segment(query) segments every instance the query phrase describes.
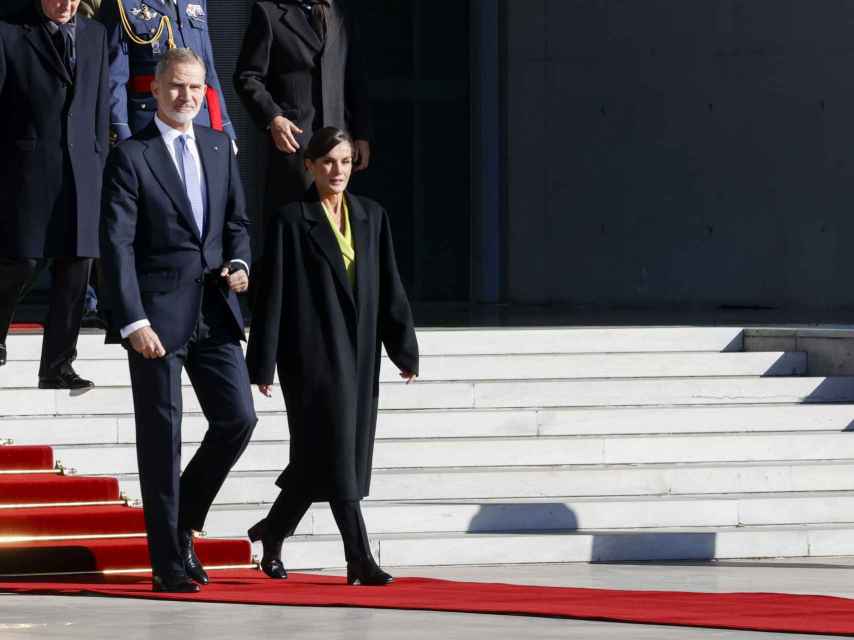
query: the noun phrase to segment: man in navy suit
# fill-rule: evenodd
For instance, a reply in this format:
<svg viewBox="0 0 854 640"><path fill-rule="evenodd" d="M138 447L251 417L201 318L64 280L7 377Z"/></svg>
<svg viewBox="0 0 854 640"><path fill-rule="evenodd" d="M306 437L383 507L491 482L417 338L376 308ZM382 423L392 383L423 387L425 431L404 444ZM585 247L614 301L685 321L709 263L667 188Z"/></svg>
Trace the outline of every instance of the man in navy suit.
<svg viewBox="0 0 854 640"><path fill-rule="evenodd" d="M158 112L150 125L114 149L105 172L101 233L103 267L112 305L110 322L127 345L135 413L138 462L155 591L194 592L209 579L193 549L193 532L202 530L208 510L228 473L245 448L257 421L240 341L244 338L244 325L236 294L247 290L250 240L240 177L228 135L192 123L201 106L206 87L204 62L191 49L173 48L158 63L153 89ZM185 368L210 426L200 447L181 475L180 471L181 421L181 374Z"/></svg>

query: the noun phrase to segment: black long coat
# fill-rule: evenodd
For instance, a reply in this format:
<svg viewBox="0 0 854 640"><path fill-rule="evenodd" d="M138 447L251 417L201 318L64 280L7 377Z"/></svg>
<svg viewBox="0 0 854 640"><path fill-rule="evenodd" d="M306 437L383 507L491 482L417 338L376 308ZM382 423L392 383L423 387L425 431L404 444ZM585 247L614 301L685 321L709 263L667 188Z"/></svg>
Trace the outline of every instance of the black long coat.
<svg viewBox="0 0 854 640"><path fill-rule="evenodd" d="M77 62L75 77L70 77L33 4L22 12L0 23L0 193L5 201L0 221L0 256L10 258L75 257L98 257L98 231L102 174L108 151L109 104L106 35L104 27L81 16L77 16L76 39Z"/></svg>
<svg viewBox="0 0 854 640"><path fill-rule="evenodd" d="M304 131L296 137L303 150L316 129L332 126L347 130L356 139L371 140L371 130L369 102L355 23L340 0L333 0L327 12L327 35L324 43L320 40L302 9L293 2L260 0L254 4L234 76L235 88L245 107L260 129L266 131L275 116L283 115ZM301 198L311 181L303 166L302 153L286 154L271 146L265 207L268 211Z"/></svg>
<svg viewBox="0 0 854 640"><path fill-rule="evenodd" d="M297 485L315 500L360 499L369 493L378 402L381 343L400 370L418 372L418 347L410 308L396 265L387 213L374 201L346 194L356 258L356 293L348 281L337 240L313 188L306 199L275 210L268 222L266 249L262 268L253 270L260 289L252 323L246 361L253 384L272 384L276 366L285 399L290 435L290 462L276 483L282 488Z"/></svg>

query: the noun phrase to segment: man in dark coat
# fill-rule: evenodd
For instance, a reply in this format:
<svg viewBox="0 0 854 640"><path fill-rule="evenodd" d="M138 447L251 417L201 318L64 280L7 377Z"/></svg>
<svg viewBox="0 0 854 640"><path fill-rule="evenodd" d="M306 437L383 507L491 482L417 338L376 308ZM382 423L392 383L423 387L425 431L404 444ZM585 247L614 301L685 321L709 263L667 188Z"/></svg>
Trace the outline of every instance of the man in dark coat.
<svg viewBox="0 0 854 640"><path fill-rule="evenodd" d="M106 169L103 199L102 239L103 269L112 305L112 322L127 345L133 395L139 472L155 591L194 592L209 580L194 551L193 532L202 529L209 509L228 472L246 447L257 420L240 342L244 337L243 319L235 293L247 290L250 243L244 198L237 165L228 135L193 123L204 98L205 63L190 49L176 47L165 54L158 66L153 90L159 107L153 123L114 149ZM181 474L182 369L186 370L209 425L203 443Z"/></svg>
<svg viewBox="0 0 854 640"><path fill-rule="evenodd" d="M6 361L5 341L19 295L44 260L51 260L53 278L39 373L39 388L84 388L93 384L77 376L71 365L75 357L86 287L93 258L98 258L98 230L102 173L108 149L108 92L106 32L101 25L76 15L80 0L34 0L20 13L0 23L0 191L6 199L4 215L0 218L0 365Z"/></svg>
<svg viewBox="0 0 854 640"><path fill-rule="evenodd" d="M264 210L271 211L281 205L301 199L311 180L305 169L301 151L316 130L326 126L332 126L349 131L355 141L355 171L367 168L370 158L371 127L367 89L362 68L355 24L339 0L259 0L254 6L234 76L235 87L246 108L259 128L269 132L271 147Z"/></svg>

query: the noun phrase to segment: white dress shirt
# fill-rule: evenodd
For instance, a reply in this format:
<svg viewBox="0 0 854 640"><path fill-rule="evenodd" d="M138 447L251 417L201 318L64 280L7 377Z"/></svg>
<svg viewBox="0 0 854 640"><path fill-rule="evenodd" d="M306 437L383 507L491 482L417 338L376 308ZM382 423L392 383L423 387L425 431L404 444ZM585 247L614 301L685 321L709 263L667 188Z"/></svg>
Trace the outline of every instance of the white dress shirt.
<svg viewBox="0 0 854 640"><path fill-rule="evenodd" d="M186 136L188 149L196 165L197 173L200 179L200 185L203 191L206 187L205 175L196 143L195 135L192 122L187 132L182 132L172 127L161 120L156 114L154 120L163 141L180 177L181 171L175 145L176 140L182 135ZM146 318L131 323L120 330L121 338L125 339L131 334L144 327L150 326L150 321ZM244 260L234 258L225 263L236 262L244 266L248 273L249 267Z"/></svg>

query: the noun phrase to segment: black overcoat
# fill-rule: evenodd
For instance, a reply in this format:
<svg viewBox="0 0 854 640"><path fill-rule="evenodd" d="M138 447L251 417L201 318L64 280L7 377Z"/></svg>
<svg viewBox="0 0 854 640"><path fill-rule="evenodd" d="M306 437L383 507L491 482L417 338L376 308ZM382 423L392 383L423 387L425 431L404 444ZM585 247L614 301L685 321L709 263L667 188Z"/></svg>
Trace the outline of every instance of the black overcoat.
<svg viewBox="0 0 854 640"><path fill-rule="evenodd" d="M369 101L355 22L340 0L332 0L327 13L327 34L325 42L320 40L301 8L293 2L260 0L254 4L234 76L235 88L248 112L261 130L266 131L275 116L284 115L304 131L296 137L304 150L314 131L326 126L332 126L349 131L355 139L372 140ZM285 154L271 146L265 210L300 199L311 181L304 168L301 153Z"/></svg>
<svg viewBox="0 0 854 640"><path fill-rule="evenodd" d="M418 372L418 347L410 307L397 269L387 213L375 201L346 194L356 258L356 292L348 281L337 240L313 188L305 199L280 208L270 215L263 267L254 271L259 290L251 327L247 363L253 384L272 384L276 367L285 399L290 436L290 462L276 483L281 487L298 486L316 501L363 498L369 492L378 403L381 344L400 370Z"/></svg>
<svg viewBox="0 0 854 640"><path fill-rule="evenodd" d="M75 257L98 257L98 231L102 174L108 151L109 109L108 58L105 27L81 16L77 16L76 39L77 59L75 77L70 76L52 42L34 5L30 4L23 12L0 23L0 192L5 204L0 219L0 256L10 258Z"/></svg>

